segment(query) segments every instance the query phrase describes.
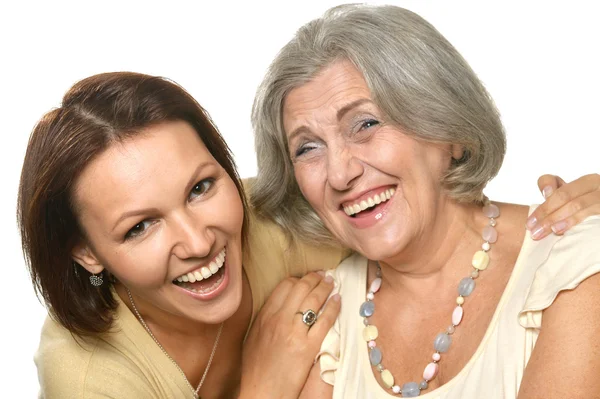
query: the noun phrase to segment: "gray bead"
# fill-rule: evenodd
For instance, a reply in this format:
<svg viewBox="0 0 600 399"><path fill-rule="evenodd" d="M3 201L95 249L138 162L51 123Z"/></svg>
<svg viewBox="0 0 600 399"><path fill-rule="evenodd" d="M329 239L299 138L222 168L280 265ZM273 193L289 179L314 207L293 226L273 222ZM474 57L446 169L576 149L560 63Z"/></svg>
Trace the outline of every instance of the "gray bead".
<svg viewBox="0 0 600 399"><path fill-rule="evenodd" d="M428 384L427 381L424 380L420 382L419 387L420 390L426 390L428 388Z"/></svg>
<svg viewBox="0 0 600 399"><path fill-rule="evenodd" d="M445 333L439 333L436 337L434 341L434 350L435 350L441 353L446 353L448 350L452 341L452 337L448 335Z"/></svg>
<svg viewBox="0 0 600 399"><path fill-rule="evenodd" d="M401 389L402 391L402 397L418 397L420 393L419 385L415 382L408 382L403 385Z"/></svg>
<svg viewBox="0 0 600 399"><path fill-rule="evenodd" d="M470 295L473 291L475 287L475 282L472 278L468 277L466 277L461 280L458 287L458 292L460 296L466 297Z"/></svg>
<svg viewBox="0 0 600 399"><path fill-rule="evenodd" d="M369 355L370 361L372 365L376 366L380 364L382 360L382 353L380 349L376 347L375 347L370 350Z"/></svg>
<svg viewBox="0 0 600 399"><path fill-rule="evenodd" d="M359 313L361 317L370 317L374 314L375 306L373 301L365 301L360 307Z"/></svg>

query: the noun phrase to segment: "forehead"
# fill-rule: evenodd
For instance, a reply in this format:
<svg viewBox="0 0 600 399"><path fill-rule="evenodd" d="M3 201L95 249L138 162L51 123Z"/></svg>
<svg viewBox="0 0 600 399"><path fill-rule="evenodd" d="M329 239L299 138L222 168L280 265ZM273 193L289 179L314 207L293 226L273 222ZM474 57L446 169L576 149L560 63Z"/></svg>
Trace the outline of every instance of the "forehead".
<svg viewBox="0 0 600 399"><path fill-rule="evenodd" d="M167 122L149 128L137 135L120 143L115 143L88 164L79 177L75 185L75 200L79 209L83 211L94 208L121 210L124 205L143 196L155 196L189 178L190 169L194 170L200 162L215 161L194 129L186 122Z"/></svg>
<svg viewBox="0 0 600 399"><path fill-rule="evenodd" d="M362 98L371 99L371 92L362 74L350 61L342 60L333 63L325 68L310 81L293 89L285 98L283 110L286 127L287 132L288 126L305 119L309 119L317 113L326 113L334 115L345 105Z"/></svg>

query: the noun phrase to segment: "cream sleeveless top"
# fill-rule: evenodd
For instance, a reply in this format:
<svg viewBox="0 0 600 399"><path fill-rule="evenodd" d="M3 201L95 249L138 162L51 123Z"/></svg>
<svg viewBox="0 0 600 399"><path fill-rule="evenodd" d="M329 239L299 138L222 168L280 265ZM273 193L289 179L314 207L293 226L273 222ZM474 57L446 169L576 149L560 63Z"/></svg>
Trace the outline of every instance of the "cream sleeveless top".
<svg viewBox="0 0 600 399"><path fill-rule="evenodd" d="M550 236L541 241L533 241L527 233L512 274L485 334L478 348L461 372L441 387L432 391L425 391L419 398L424 399L515 398L542 325L542 311L550 306L560 291L574 289L585 279L600 272L600 216L589 218L562 236ZM334 326L329 332L322 345L320 355L321 376L324 381L334 386L333 398L390 399L399 397L377 384L369 359L367 345L362 337L363 321L359 314L359 308L365 297L367 282L367 259L356 254L341 262L337 269L329 272L334 278L342 299L342 310Z"/></svg>

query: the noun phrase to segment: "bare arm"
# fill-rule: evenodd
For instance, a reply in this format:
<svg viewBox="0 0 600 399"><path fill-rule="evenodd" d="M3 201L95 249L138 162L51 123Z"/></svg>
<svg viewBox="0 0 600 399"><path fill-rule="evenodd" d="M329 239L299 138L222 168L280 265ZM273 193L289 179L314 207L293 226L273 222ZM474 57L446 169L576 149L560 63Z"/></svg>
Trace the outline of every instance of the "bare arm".
<svg viewBox="0 0 600 399"><path fill-rule="evenodd" d="M242 366L242 379L239 399L262 398L297 399L310 373L313 362L323 340L335 321L340 309L340 295L334 295L327 303L324 310L311 328L302 321L302 315L297 313L312 309L316 311L323 306L334 286L332 277L323 277L316 273L310 273L301 279L288 278L280 283L263 307L253 325L244 346Z"/></svg>
<svg viewBox="0 0 600 399"><path fill-rule="evenodd" d="M320 374L320 366L318 362L314 364L310 372L309 376L299 397L299 399L331 399L333 394L333 386L326 383L321 379Z"/></svg>
<svg viewBox="0 0 600 399"><path fill-rule="evenodd" d="M548 399L555 398L600 398L600 273L586 279L574 290L561 292L550 307L544 311L541 332L525 372L518 397L519 399L540 398Z"/></svg>

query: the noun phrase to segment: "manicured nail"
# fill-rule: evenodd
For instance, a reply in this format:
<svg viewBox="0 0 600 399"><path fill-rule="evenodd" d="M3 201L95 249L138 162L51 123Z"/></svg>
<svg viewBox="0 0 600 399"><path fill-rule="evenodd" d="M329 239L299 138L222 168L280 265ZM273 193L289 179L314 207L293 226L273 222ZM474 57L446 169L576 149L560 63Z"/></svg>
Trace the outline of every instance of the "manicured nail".
<svg viewBox="0 0 600 399"><path fill-rule="evenodd" d="M526 225L529 230L533 229L537 222L537 218L534 216L532 216L527 220Z"/></svg>
<svg viewBox="0 0 600 399"><path fill-rule="evenodd" d="M538 226L532 233L532 237L533 239L537 239L541 237L544 231L544 227L542 226Z"/></svg>
<svg viewBox="0 0 600 399"><path fill-rule="evenodd" d="M542 191L543 195L545 199L548 199L549 197L553 192L553 188L550 186L545 186Z"/></svg>
<svg viewBox="0 0 600 399"><path fill-rule="evenodd" d="M336 293L337 294L335 294L330 298L332 299L336 302L340 302L341 299L340 295Z"/></svg>
<svg viewBox="0 0 600 399"><path fill-rule="evenodd" d="M328 283L332 283L333 281L333 280L332 276L328 275L327 275L324 280L324 281Z"/></svg>
<svg viewBox="0 0 600 399"><path fill-rule="evenodd" d="M568 225L566 221L560 221L551 226L552 231L556 234L559 234L565 231L568 227Z"/></svg>

